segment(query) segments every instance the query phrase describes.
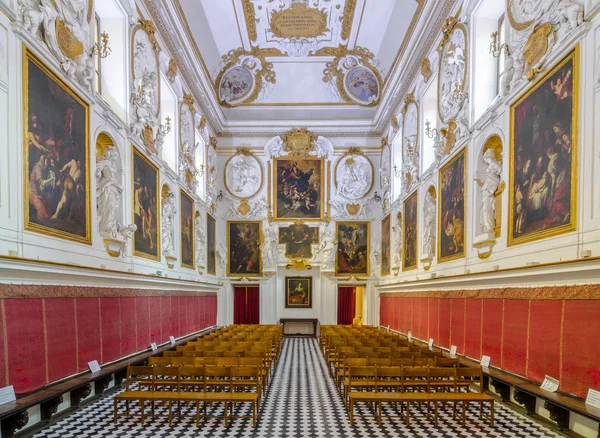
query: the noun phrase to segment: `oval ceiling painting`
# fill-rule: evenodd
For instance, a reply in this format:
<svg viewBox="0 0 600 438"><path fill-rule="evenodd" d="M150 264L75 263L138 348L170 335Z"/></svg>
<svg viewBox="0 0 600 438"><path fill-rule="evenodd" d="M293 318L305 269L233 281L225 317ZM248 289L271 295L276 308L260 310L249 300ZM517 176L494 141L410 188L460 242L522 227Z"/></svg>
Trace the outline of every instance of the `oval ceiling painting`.
<svg viewBox="0 0 600 438"><path fill-rule="evenodd" d="M244 67L236 66L227 71L222 77L219 88L219 95L221 100L230 104L238 103L251 93L254 87L254 78L251 72Z"/></svg>
<svg viewBox="0 0 600 438"><path fill-rule="evenodd" d="M358 103L368 105L379 99L379 83L375 74L367 68L361 66L357 66L348 72L345 77L344 83L346 90L350 97L358 102Z"/></svg>

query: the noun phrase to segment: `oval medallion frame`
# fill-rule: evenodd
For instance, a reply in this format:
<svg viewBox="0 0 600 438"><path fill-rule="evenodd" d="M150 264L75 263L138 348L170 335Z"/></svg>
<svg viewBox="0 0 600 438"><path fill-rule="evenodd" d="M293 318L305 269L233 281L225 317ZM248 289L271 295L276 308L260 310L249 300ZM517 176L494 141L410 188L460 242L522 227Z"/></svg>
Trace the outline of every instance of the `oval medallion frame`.
<svg viewBox="0 0 600 438"><path fill-rule="evenodd" d="M251 96L255 89L256 85L256 78L249 69L243 66L235 65L225 71L225 72L220 79L218 86L218 92L219 100L233 106L241 103L248 99L249 96ZM251 79L251 83L249 88L242 94L240 94L236 97L229 100L225 100L227 96L224 96L222 91L224 82L229 79L229 76L236 71L242 71L248 76L241 79Z"/></svg>
<svg viewBox="0 0 600 438"><path fill-rule="evenodd" d="M341 196L347 199L352 201L356 201L362 199L368 195L373 189L374 183L375 172L373 164L369 158L363 154L353 153L349 153L351 154L346 154L339 158L334 168L334 183L337 193ZM360 161L364 163L368 163L368 168L370 171L370 181L367 191L366 189L362 195L349 196L346 194L340 193L340 182L338 181L338 177L339 167L342 162L349 160Z"/></svg>
<svg viewBox="0 0 600 438"><path fill-rule="evenodd" d="M438 81L437 88L438 98L437 100L438 114L442 123L447 123L458 116L459 110L455 110L457 114L454 117L450 116L446 117L446 115L442 113L441 106L441 98L442 94L441 89L442 83L441 83L444 70L444 61L447 47L451 42L453 34L458 31L462 32L464 38L465 46L463 47L464 61L464 73L462 79L462 92L466 89L469 65L469 48L468 33L466 27L461 23L457 23L452 30L447 39L440 53L438 71L437 83Z"/></svg>
<svg viewBox="0 0 600 438"><path fill-rule="evenodd" d="M224 184L227 191L230 195L237 199L244 200L250 199L259 194L262 189L264 182L264 170L261 162L255 155L236 154L228 159L224 167ZM230 185L233 185L230 177L232 171L227 170L236 163L233 161L237 159L237 161L246 159L249 160L254 160L259 170L260 179L254 190L247 194L240 194L240 190L236 192Z"/></svg>
<svg viewBox="0 0 600 438"><path fill-rule="evenodd" d="M368 106L376 104L379 101L381 92L381 85L379 81L378 77L371 69L363 65L359 65L349 70L343 77L343 82L344 90L349 97L356 102L362 105ZM361 98L360 96L356 95L352 88L348 86L348 81L354 73L359 71L370 74L370 79L376 84L377 88L377 92L373 95L369 96L364 96L367 98Z"/></svg>

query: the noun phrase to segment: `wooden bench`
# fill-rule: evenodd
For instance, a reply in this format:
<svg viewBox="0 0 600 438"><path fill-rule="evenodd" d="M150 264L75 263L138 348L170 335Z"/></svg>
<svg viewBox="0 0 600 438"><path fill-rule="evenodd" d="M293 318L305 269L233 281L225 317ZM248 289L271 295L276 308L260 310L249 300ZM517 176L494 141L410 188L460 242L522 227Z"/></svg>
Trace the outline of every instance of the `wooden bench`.
<svg viewBox="0 0 600 438"><path fill-rule="evenodd" d="M125 391L114 396L114 423L118 424L118 401L138 401L140 405L141 424L143 425L146 417L145 406L146 401L154 402L159 401L168 403L168 411L169 425L172 425L172 406L173 402L196 402L196 425L199 426L201 418L207 418L205 409L203 415L200 414L199 403L202 402L205 408L205 403L224 403L224 413L223 415L225 427L227 427L230 418L252 418L254 428L258 417L258 393L226 392L185 392L163 391ZM229 408L231 403L252 403L252 416L234 416L229 414ZM133 415L127 413L124 415Z"/></svg>
<svg viewBox="0 0 600 438"><path fill-rule="evenodd" d="M434 424L438 426L438 402L462 402L462 424L465 425L466 411L466 406L469 402L490 403L490 412L489 419L492 427L494 424L494 397L486 394L478 393L450 393L446 392L440 393L402 392L351 392L349 396L350 402L350 423L354 424L354 404L360 402L375 403L377 407L377 412L376 416L378 424L381 425L381 404L385 402L394 403L406 403L406 410L405 419L406 425L410 425L410 402L429 403L434 402ZM482 408L479 415L483 416Z"/></svg>
<svg viewBox="0 0 600 438"><path fill-rule="evenodd" d="M28 426L29 418L28 409L39 405L41 413L41 423L31 425L26 429L33 432L41 429L52 420L57 413L59 405L63 402L65 397L70 398L72 408L60 413L61 416L70 414L83 405L82 400L91 395L93 387L96 398L102 395L108 388L110 382L114 380L116 388L126 380L127 369L129 365L143 363L151 357L158 355L165 351L176 348L170 344L166 344L155 351L145 351L117 362L102 367L101 371L94 373L87 371L57 383L49 385L33 392L17 397L16 401L0 405L1 434L2 438L13 438L16 431ZM212 327L177 341L175 345L182 345L189 341L203 336L216 329Z"/></svg>

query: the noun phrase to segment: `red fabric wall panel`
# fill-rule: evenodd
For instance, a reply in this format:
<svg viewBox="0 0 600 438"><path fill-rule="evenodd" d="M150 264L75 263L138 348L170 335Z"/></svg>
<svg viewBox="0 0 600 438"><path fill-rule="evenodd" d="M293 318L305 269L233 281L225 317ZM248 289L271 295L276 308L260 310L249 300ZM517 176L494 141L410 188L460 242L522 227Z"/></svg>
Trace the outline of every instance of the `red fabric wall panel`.
<svg viewBox="0 0 600 438"><path fill-rule="evenodd" d="M78 343L79 371L88 369L88 362L95 360L101 361L100 319L100 304L98 298L77 298L76 303L77 333Z"/></svg>
<svg viewBox="0 0 600 438"><path fill-rule="evenodd" d="M409 298L404 300L403 304L400 310L402 314L402 332L407 333L408 331L412 331L413 328L411 324L412 304L412 299Z"/></svg>
<svg viewBox="0 0 600 438"><path fill-rule="evenodd" d="M169 342L169 336L173 335L171 324L171 297L161 297L161 339L160 343Z"/></svg>
<svg viewBox="0 0 600 438"><path fill-rule="evenodd" d="M423 339L428 339L428 330L427 326L428 318L428 298L420 298L419 301L419 331Z"/></svg>
<svg viewBox="0 0 600 438"><path fill-rule="evenodd" d="M560 371L560 325L563 301L532 301L530 313L529 345L527 373L527 377L537 381L542 382L546 374L558 378Z"/></svg>
<svg viewBox="0 0 600 438"><path fill-rule="evenodd" d="M466 329L465 350L464 354L469 357L479 360L481 356L481 318L482 300L466 300Z"/></svg>
<svg viewBox="0 0 600 438"><path fill-rule="evenodd" d="M160 306L161 302L161 297L149 297L150 335L150 341L159 344L161 341L162 331L161 310Z"/></svg>
<svg viewBox="0 0 600 438"><path fill-rule="evenodd" d="M465 328L465 299L451 299L451 318L450 341L449 345L440 344L449 349L451 345L455 345L459 354L464 354Z"/></svg>
<svg viewBox="0 0 600 438"><path fill-rule="evenodd" d="M491 357L491 364L495 366L500 366L501 360L501 348L502 326L502 300L492 299L485 299L483 305L483 313L482 317L484 320L482 335L482 354Z"/></svg>
<svg viewBox="0 0 600 438"><path fill-rule="evenodd" d="M4 353L5 349L4 338L5 340L4 326L5 328L3 312L0 311L0 386L8 386L9 384L8 380L8 376L6 372L5 359L5 355Z"/></svg>
<svg viewBox="0 0 600 438"><path fill-rule="evenodd" d="M561 390L572 393L580 397L586 397L588 388L600 389L600 342L600 301L565 301L563 333L563 366L560 378L561 382Z"/></svg>
<svg viewBox="0 0 600 438"><path fill-rule="evenodd" d="M121 327L120 322L119 298L100 298L101 325L102 329L102 336L101 340L102 346L102 353L100 363L110 362L122 357L121 350L121 344L120 331Z"/></svg>
<svg viewBox="0 0 600 438"><path fill-rule="evenodd" d="M48 355L48 376L50 382L78 372L77 365L77 343L75 325L75 300L71 298L65 298L63 299L46 299L44 304L45 308L46 326Z"/></svg>
<svg viewBox="0 0 600 438"><path fill-rule="evenodd" d="M451 323L450 319L451 311L451 300L447 299L440 299L439 312L439 339L435 339L434 342L437 345L450 345L450 327Z"/></svg>
<svg viewBox="0 0 600 438"><path fill-rule="evenodd" d="M46 384L46 368L42 300L36 299L26 299L20 300L8 299L4 301L5 307L8 350L9 381L14 387L16 393L20 394L30 391Z"/></svg>
<svg viewBox="0 0 600 438"><path fill-rule="evenodd" d="M187 324L187 334L192 333L196 330L196 322L195 324L196 317L196 313L194 310L193 303L194 297L185 297L186 304Z"/></svg>
<svg viewBox="0 0 600 438"><path fill-rule="evenodd" d="M207 312L206 310L208 301L208 297L198 297L197 308L197 310L199 314L199 329L204 329L207 325L208 327Z"/></svg>
<svg viewBox="0 0 600 438"><path fill-rule="evenodd" d="M171 325L171 331L173 334L173 336L177 338L181 336L179 320L179 297L171 297L171 307L170 311Z"/></svg>
<svg viewBox="0 0 600 438"><path fill-rule="evenodd" d="M137 344L137 334L135 298L131 298L120 298L121 322L121 352L123 356L126 356L134 353L138 351Z"/></svg>
<svg viewBox="0 0 600 438"><path fill-rule="evenodd" d="M137 321L137 350L141 351L149 347L151 342L150 339L150 324L149 301L149 297L135 297Z"/></svg>
<svg viewBox="0 0 600 438"><path fill-rule="evenodd" d="M189 307L191 310L193 317L192 321L193 321L192 331L198 331L200 328L199 322L200 320L198 310L198 304L199 298L197 297L190 297L189 300Z"/></svg>
<svg viewBox="0 0 600 438"><path fill-rule="evenodd" d="M429 298L429 310L428 308L429 315L429 319L428 338L434 338L434 342L439 341L439 329L438 318L439 312L438 314L439 299L435 298Z"/></svg>
<svg viewBox="0 0 600 438"><path fill-rule="evenodd" d="M506 369L521 376L525 376L526 372L527 348L527 334L529 306L529 301L523 300L505 300L503 331L503 354L501 366Z"/></svg>

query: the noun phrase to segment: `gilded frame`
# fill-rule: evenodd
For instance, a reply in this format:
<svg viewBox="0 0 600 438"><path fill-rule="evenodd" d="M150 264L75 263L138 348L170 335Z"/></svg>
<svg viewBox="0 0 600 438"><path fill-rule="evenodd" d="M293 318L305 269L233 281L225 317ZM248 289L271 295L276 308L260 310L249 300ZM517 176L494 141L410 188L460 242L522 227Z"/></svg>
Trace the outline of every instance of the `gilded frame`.
<svg viewBox="0 0 600 438"><path fill-rule="evenodd" d="M414 270L418 268L418 232L419 228L418 223L418 189L417 189L403 201L402 218L402 272ZM405 252L407 247L407 237L406 226L408 221L407 208L407 203L415 201L415 219L414 223L415 227L415 240L414 244L415 256L415 264L409 266L406 261Z"/></svg>
<svg viewBox="0 0 600 438"><path fill-rule="evenodd" d="M580 78L579 59L579 43L542 77L536 81L530 89L511 105L510 112L510 140L509 163L508 226L507 247L538 241L547 238L572 232L577 230L577 217L578 207L577 203L578 179L579 102L579 82ZM571 129L572 154L571 161L570 214L569 223L546 230L538 231L523 237L514 237L515 186L514 175L515 151L515 109L534 93L556 73L572 60L573 74Z"/></svg>
<svg viewBox="0 0 600 438"><path fill-rule="evenodd" d="M216 219L211 215L207 211L206 216L206 269L208 274L216 275ZM210 236L210 227L214 228L213 229L213 246L214 247L210 248L209 234ZM210 271L210 262L212 256L212 264L214 269Z"/></svg>
<svg viewBox="0 0 600 438"><path fill-rule="evenodd" d="M131 184L132 190L132 223L136 223L135 218L135 179L134 175L135 163L135 157L137 156L156 173L155 182L155 193L157 206L156 223L157 237L156 241L157 255L155 256L136 250L135 243L135 235L132 240L133 255L139 257L161 262L161 248L160 227L161 217L159 205L160 191L160 172L157 166L156 166L140 151L136 147L132 146L131 174L132 178ZM139 229L135 233L142 232Z"/></svg>
<svg viewBox="0 0 600 438"><path fill-rule="evenodd" d="M285 308L295 308L302 309L300 308L308 309L312 308L312 291L313 293L312 284L312 277L285 277ZM302 284L302 282L306 282L307 288L307 304L294 304L290 303L290 283L294 281L299 282Z"/></svg>
<svg viewBox="0 0 600 438"><path fill-rule="evenodd" d="M381 222L381 261L380 272L381 276L391 275L391 268L392 260L391 255L392 251L391 232L391 213L383 218ZM387 271L384 267L384 253L385 255L384 246L384 231L387 230L387 244L388 248L387 255Z"/></svg>
<svg viewBox="0 0 600 438"><path fill-rule="evenodd" d="M343 221L339 222L336 222L336 227L335 242L336 247L335 262L335 276L346 276L350 275L352 276L361 275L370 276L370 256L371 246L370 242L371 238L370 227L370 221ZM365 272L354 272L350 273L346 272L340 272L339 267L339 244L340 226L356 226L358 225L366 225L366 235L367 233L366 242L366 254L367 252L366 261L366 268Z"/></svg>
<svg viewBox="0 0 600 438"><path fill-rule="evenodd" d="M466 253L467 245L466 241L467 237L467 202L468 198L467 187L467 168L468 164L467 145L458 152L446 163L442 166L438 172L438 185L437 208L437 259L438 263L442 263L460 259L466 257ZM444 192L443 193L442 174L455 164L462 156L464 161L463 178L463 193L464 197L463 206L463 249L462 253L444 257L442 255L442 232L444 234L442 218L443 213L442 209Z"/></svg>
<svg viewBox="0 0 600 438"><path fill-rule="evenodd" d="M23 135L24 203L24 230L88 245L92 245L91 214L90 165L90 123L89 106L73 89L48 67L30 50L22 44L23 106ZM29 146L28 142L29 120L29 64L30 60L45 75L49 78L82 107L85 114L85 144L81 146L85 153L85 177L86 191L85 214L85 236L78 235L39 224L30 221L29 182Z"/></svg>
<svg viewBox="0 0 600 438"><path fill-rule="evenodd" d="M262 221L227 221L226 225L227 229L227 276L256 277L262 277L263 271L262 250L261 248L264 241L263 239L262 226ZM231 246L231 226L241 224L253 225L257 227L258 235L258 242L257 240L259 256L258 258L259 264L258 273L231 273L231 259L232 255Z"/></svg>
<svg viewBox="0 0 600 438"><path fill-rule="evenodd" d="M295 259L300 258L311 259L314 257L314 253L311 247L319 244L314 244L310 243L309 248L310 246L310 255L306 257L302 257L294 256L288 253L289 246L284 242L282 240L282 230L289 229L295 225L299 225L310 229L311 230L316 230L316 238L317 242L320 242L320 227L310 227L309 225L303 224L293 224L286 227L278 227L277 234L277 243L281 245L285 245L284 257L288 259Z"/></svg>
<svg viewBox="0 0 600 438"><path fill-rule="evenodd" d="M258 163L260 170L260 183L256 191L251 195L246 197L242 197L236 194L228 187L227 180L227 170L228 166L232 159L240 155L241 154L237 153L228 159L224 167L223 172L223 179L224 185L228 193L235 198L241 200L246 200L251 199L258 195L261 191L264 185L264 171L263 166L261 162L254 154L244 155L249 157L253 159Z"/></svg>
<svg viewBox="0 0 600 438"><path fill-rule="evenodd" d="M181 266L190 269L196 269L195 256L195 214L196 212L194 199L190 196L182 189L180 187L180 212L179 216L180 222L180 248ZM190 238L191 242L191 247L192 265L184 263L184 231L185 227L184 218L184 198L190 202L191 208L190 224L191 230Z"/></svg>
<svg viewBox="0 0 600 438"><path fill-rule="evenodd" d="M273 186L272 201L273 217L275 221L284 222L291 222L295 220L299 220L311 222L319 222L324 220L325 196L325 185L324 158L319 158L315 156L311 156L299 158L295 158L290 156L286 156L278 158L273 158L273 165L272 176ZM295 161L299 162L304 161L318 161L320 164L319 173L320 183L319 194L320 200L319 217L279 217L278 205L278 163L283 161Z"/></svg>

